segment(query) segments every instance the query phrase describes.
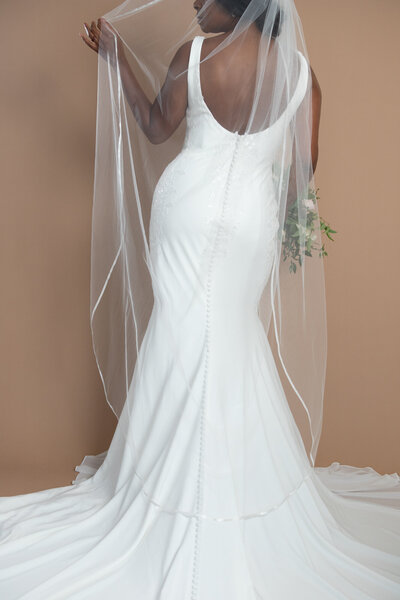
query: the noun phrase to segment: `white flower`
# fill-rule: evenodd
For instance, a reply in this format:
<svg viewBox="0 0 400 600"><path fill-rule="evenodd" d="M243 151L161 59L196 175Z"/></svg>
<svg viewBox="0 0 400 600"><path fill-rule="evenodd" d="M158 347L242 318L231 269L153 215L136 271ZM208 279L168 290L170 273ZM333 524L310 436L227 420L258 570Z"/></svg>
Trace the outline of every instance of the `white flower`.
<svg viewBox="0 0 400 600"><path fill-rule="evenodd" d="M303 199L303 206L308 209L311 210L315 210L316 208L314 201L312 199L306 198L307 199Z"/></svg>
<svg viewBox="0 0 400 600"><path fill-rule="evenodd" d="M300 236L305 237L307 237L308 233L308 231L306 227L304 225L300 224L296 224L297 228L299 232Z"/></svg>

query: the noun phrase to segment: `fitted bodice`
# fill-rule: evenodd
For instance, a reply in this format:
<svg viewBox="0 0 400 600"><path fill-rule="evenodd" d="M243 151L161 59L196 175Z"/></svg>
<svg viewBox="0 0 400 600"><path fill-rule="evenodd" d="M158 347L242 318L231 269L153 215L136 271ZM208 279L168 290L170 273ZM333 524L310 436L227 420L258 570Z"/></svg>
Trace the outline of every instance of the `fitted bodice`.
<svg viewBox="0 0 400 600"><path fill-rule="evenodd" d="M204 99L201 87L200 67L201 50L204 36L196 36L193 40L189 57L187 78L188 90L188 104L186 114L187 129L183 148L197 150L205 149L222 151L235 144L245 149L241 157L246 159L246 169L249 163L256 164L270 162L273 158L284 133L284 129L293 116L305 95L308 81L308 64L303 54L298 51L301 64L298 82L292 96L285 109L274 123L266 129L258 132L242 135L237 132L233 132L221 125L211 112Z"/></svg>
<svg viewBox="0 0 400 600"><path fill-rule="evenodd" d="M273 164L287 126L288 120L294 113L306 91L308 72L307 62L301 53L300 76L294 93L285 110L273 124L263 131L244 135L227 130L214 117L203 98L200 80L200 52L204 37L198 36L193 39L188 66L188 84L187 129L182 149L163 171L154 192L150 228L150 245L154 268L157 276L160 303L169 303L169 311L186 310L185 297L190 304L196 299L204 305L204 294L211 260L214 272L220 271L214 280L215 298L214 307L224 307L228 302L233 310L235 303L231 299L240 299L235 312L242 315L246 311L256 314L257 303L270 273L275 245L275 234L278 228L278 212L276 182L274 178ZM249 271L253 276L248 280Z"/></svg>

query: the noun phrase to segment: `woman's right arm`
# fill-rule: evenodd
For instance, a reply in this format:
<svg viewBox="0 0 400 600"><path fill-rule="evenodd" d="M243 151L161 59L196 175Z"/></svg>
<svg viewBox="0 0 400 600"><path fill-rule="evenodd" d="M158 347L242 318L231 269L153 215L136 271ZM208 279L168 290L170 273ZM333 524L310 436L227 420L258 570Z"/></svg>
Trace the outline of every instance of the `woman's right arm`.
<svg viewBox="0 0 400 600"><path fill-rule="evenodd" d="M188 63L191 42L187 42L178 49L169 67L165 81L157 96L152 103L140 85L127 60L122 42L117 33L105 19L99 19L97 25L93 20L91 26L85 24L88 35L81 34L83 41L93 50L105 56L108 50L112 49L117 38L118 66L125 95L129 105L140 127L151 142L155 144L161 143L168 139L177 128L185 115L187 104L187 78L185 74Z"/></svg>

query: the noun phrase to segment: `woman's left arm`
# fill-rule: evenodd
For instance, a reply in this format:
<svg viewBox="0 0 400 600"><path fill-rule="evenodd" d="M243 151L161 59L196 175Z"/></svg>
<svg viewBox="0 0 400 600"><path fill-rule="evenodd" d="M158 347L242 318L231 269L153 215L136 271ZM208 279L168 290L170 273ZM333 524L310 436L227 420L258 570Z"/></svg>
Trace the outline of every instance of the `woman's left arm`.
<svg viewBox="0 0 400 600"><path fill-rule="evenodd" d="M322 98L322 94L320 86L316 76L313 70L310 65L310 67L312 78L312 124L311 145L311 149L313 172L315 172L317 164L318 158L318 148L319 128L321 112Z"/></svg>
<svg viewBox="0 0 400 600"><path fill-rule="evenodd" d="M118 65L124 92L130 107L140 127L151 142L155 144L161 143L168 139L177 128L185 115L187 104L187 78L185 74L187 68L191 42L187 42L178 49L169 67L165 81L157 97L151 102L141 87L127 60L122 42L118 34L106 20L101 18L97 21L97 25L93 20L90 27L85 23L88 35L81 34L83 41L92 49L102 55L106 55L108 50L114 47L116 35L117 45Z"/></svg>

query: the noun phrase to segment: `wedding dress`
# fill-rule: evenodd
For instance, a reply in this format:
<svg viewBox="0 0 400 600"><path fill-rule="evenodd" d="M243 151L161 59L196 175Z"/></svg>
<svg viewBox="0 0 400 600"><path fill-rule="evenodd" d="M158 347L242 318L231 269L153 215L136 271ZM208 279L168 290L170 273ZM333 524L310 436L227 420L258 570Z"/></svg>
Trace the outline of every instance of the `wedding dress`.
<svg viewBox="0 0 400 600"><path fill-rule="evenodd" d="M271 271L277 215L270 161L281 134L282 116L270 128L244 137L225 128L214 117L203 97L198 64L203 37L196 36L190 48L186 137L181 151L162 173L155 190L150 220L150 249L160 288L140 350L124 408L108 451L94 457L86 456L73 485L0 499L0 597L4 600L28 599L159 600L399 600L400 594L400 480L397 474L381 476L371 469L358 469L334 463L328 468L312 468L285 396L269 344L257 313L259 298ZM163 334L166 314L172 326L175 318L181 323L175 340L180 363L171 371L167 359L172 349ZM302 66L297 87L286 110L293 114L304 96L308 73L306 59L299 53ZM243 478L232 476L245 465ZM190 379L190 396L187 387L183 373Z"/></svg>

